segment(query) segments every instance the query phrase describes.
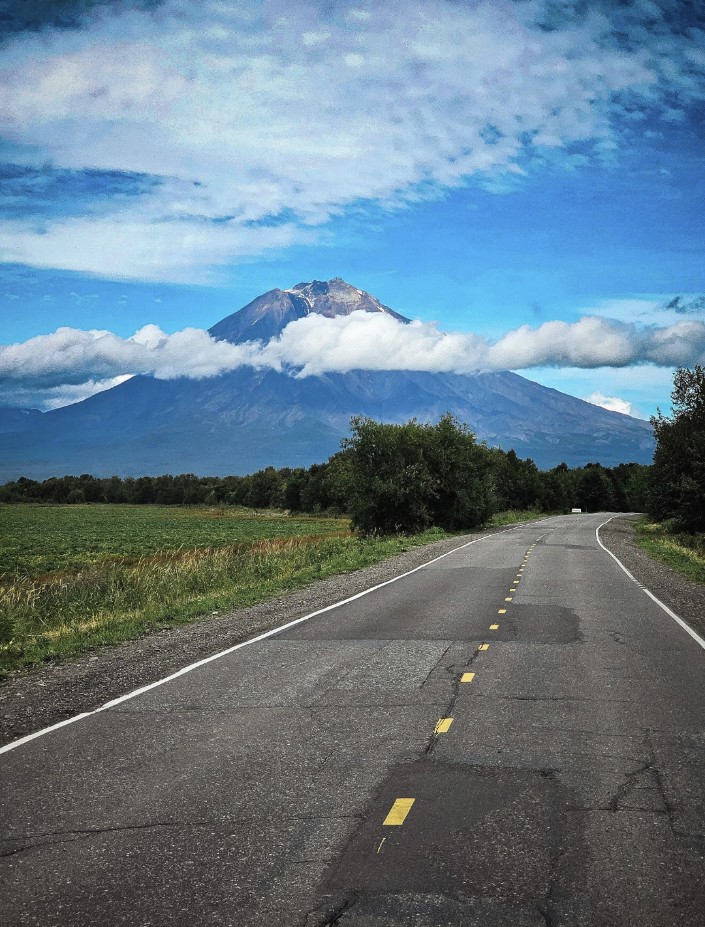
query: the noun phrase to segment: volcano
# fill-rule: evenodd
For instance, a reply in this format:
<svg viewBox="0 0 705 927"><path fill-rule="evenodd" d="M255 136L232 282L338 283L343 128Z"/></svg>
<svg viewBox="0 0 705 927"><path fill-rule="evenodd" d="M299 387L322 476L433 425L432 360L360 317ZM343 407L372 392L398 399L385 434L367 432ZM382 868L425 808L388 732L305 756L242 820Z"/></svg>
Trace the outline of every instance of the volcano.
<svg viewBox="0 0 705 927"><path fill-rule="evenodd" d="M654 444L650 424L593 405L507 371L467 375L427 372L358 370L298 378L286 372L243 367L214 378L162 380L140 375L83 401L45 413L6 415L0 455L0 479L9 480L24 476L39 479L71 473L130 476L191 472L200 475L244 474L268 466L305 466L328 459L348 433L350 416L362 415L386 422L434 421L448 411L470 426L480 440L535 460L540 467L549 468L563 461L574 467L593 461L609 467L625 461L651 462ZM402 323L410 321L365 292L338 278L271 290L210 328L212 337L237 343L254 340L267 341L280 334L289 323L314 313L332 318L358 311L388 314Z"/></svg>

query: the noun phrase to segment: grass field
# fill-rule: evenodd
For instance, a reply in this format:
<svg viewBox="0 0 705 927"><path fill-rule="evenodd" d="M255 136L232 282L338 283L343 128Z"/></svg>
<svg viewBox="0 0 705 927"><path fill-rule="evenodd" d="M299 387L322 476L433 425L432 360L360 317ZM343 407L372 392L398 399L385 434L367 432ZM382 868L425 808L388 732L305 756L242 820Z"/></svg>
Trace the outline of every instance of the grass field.
<svg viewBox="0 0 705 927"><path fill-rule="evenodd" d="M701 535L691 535L675 533L669 530L668 525L652 523L643 517L636 524L637 535L636 544L653 558L666 564L697 583L705 583L705 537Z"/></svg>
<svg viewBox="0 0 705 927"><path fill-rule="evenodd" d="M23 576L35 577L55 571L76 571L115 557L134 558L181 549L213 548L283 537L325 535L349 530L349 522L345 519L302 516L294 517L272 512L256 512L252 509L117 505L23 505L0 505L0 581Z"/></svg>

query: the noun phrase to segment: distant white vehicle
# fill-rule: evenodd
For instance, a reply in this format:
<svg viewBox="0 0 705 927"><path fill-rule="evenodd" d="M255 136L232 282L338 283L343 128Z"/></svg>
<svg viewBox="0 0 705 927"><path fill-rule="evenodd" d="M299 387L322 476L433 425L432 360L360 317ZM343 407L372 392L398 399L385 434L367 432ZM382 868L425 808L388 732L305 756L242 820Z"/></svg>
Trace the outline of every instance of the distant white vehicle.
<svg viewBox="0 0 705 927"><path fill-rule="evenodd" d="M580 508L572 508L571 511L571 513L578 514L582 513L582 509Z"/></svg>

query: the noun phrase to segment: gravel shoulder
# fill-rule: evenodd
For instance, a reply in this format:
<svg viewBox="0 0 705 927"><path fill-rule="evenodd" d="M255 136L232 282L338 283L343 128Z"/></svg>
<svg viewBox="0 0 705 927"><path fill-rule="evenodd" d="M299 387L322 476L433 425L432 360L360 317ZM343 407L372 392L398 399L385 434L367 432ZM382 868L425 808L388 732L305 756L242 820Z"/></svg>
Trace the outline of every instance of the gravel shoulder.
<svg viewBox="0 0 705 927"><path fill-rule="evenodd" d="M161 678L189 664L319 609L356 594L414 568L483 534L479 532L445 539L412 550L358 571L327 578L305 588L260 604L185 625L155 631L139 639L110 647L103 647L70 661L49 664L13 673L0 683L0 746L80 713L93 710L108 701ZM634 544L634 516L623 516L615 519L599 531L602 541L639 580L701 635L705 635L705 588L688 580L665 565L652 560Z"/></svg>
<svg viewBox="0 0 705 927"><path fill-rule="evenodd" d="M701 636L705 637L705 586L692 581L665 564L653 559L634 543L637 516L629 515L616 518L600 529L600 538L605 545L624 565L636 578ZM672 620L664 614L664 621Z"/></svg>

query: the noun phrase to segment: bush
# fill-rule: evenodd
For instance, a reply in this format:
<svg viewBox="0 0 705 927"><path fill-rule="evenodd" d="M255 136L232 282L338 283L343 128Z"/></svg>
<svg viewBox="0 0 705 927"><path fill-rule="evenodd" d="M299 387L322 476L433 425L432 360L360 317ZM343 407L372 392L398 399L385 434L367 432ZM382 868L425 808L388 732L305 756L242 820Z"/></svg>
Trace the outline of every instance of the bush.
<svg viewBox="0 0 705 927"><path fill-rule="evenodd" d="M344 483L348 509L355 528L363 534L416 533L431 525L453 530L474 527L484 522L492 512L491 457L486 447L477 444L473 433L447 414L435 425L420 424L414 420L402 425L384 424L365 418L354 418L351 423L352 437L344 442L344 461L339 468L339 482Z"/></svg>

